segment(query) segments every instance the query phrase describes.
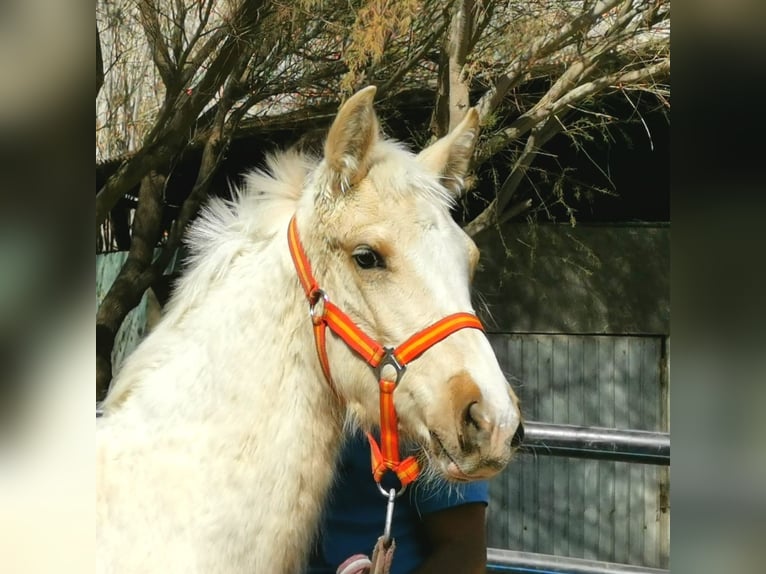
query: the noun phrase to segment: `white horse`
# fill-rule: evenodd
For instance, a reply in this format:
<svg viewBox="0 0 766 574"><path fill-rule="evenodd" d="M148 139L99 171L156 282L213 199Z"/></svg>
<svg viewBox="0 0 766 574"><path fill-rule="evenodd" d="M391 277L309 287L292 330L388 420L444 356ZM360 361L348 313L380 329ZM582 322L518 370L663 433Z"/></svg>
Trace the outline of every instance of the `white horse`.
<svg viewBox="0 0 766 574"><path fill-rule="evenodd" d="M339 397L329 389L316 354L307 302L288 249L287 228L294 215L306 255L323 290L370 337L392 347L448 314L472 311L468 286L479 256L476 246L453 220L449 212L463 180L478 131L475 109L449 134L415 156L396 143L381 138L372 104L375 88L369 86L343 104L329 132L321 160L289 151L269 158L266 171L251 172L234 202L212 201L187 234L192 257L161 322L128 359L114 381L97 424L98 571L102 573L296 574L302 570L333 475L345 420L369 429L379 423L378 381L366 362L333 333L327 335L327 355ZM419 444L430 473L458 481L491 477L508 463L520 418L517 401L482 331L463 328L429 349L409 365L393 396L401 434Z"/></svg>

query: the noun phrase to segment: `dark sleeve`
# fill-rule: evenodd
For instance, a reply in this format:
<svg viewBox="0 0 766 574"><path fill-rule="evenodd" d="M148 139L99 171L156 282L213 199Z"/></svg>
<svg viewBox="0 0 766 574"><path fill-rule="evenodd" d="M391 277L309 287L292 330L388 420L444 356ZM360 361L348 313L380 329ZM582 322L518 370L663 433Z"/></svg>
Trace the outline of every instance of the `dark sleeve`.
<svg viewBox="0 0 766 574"><path fill-rule="evenodd" d="M469 503L482 503L486 507L489 501L489 485L487 481L476 481L468 483L449 483L443 482L438 484L430 483L417 484L413 493L413 504L421 516L447 508Z"/></svg>
<svg viewBox="0 0 766 574"><path fill-rule="evenodd" d="M483 574L486 570L486 504L482 502L468 502L426 514L422 520L424 533L429 546L429 554L414 574L442 574L446 572L453 574Z"/></svg>

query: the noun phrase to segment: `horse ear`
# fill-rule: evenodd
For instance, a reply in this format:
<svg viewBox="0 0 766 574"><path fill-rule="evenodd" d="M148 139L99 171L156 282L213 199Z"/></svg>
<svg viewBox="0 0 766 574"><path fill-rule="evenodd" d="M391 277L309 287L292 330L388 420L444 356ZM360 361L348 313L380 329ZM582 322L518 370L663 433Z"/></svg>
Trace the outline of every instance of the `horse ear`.
<svg viewBox="0 0 766 574"><path fill-rule="evenodd" d="M362 179L368 172L369 153L378 137L378 122L372 105L376 90L376 86L370 86L359 91L346 101L339 111L329 131L324 150L325 159L332 174L332 187L334 192L344 191Z"/></svg>
<svg viewBox="0 0 766 574"><path fill-rule="evenodd" d="M441 175L442 183L456 198L460 193L472 158L473 152L479 129L479 116L475 108L470 108L463 120L448 134L420 152L417 157L419 162L431 170Z"/></svg>

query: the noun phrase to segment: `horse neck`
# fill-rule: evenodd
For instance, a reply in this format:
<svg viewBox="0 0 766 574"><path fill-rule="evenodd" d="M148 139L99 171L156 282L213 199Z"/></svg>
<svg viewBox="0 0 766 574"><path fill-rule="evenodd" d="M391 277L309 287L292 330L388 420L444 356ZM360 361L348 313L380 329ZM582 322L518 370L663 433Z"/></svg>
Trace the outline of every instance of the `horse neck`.
<svg viewBox="0 0 766 574"><path fill-rule="evenodd" d="M247 521L240 522L236 511L221 519L231 523L231 545L241 538L263 565L288 564L297 572L316 525L331 482L341 436L343 411L324 380L316 355L306 300L289 255L285 232L257 252L243 252L234 257L217 279L203 284L200 269L189 271L164 319L131 356L115 383L116 400L102 422L127 440L126 435L149 436L173 449L184 449L201 471L195 479L216 489L207 477L229 472L237 478L236 484L210 493L225 507L224 496L232 507L248 507Z"/></svg>
<svg viewBox="0 0 766 574"><path fill-rule="evenodd" d="M162 321L128 360L115 381L111 399L107 399L105 408L150 420L153 426L164 427L196 421L213 422L219 419L231 430L231 424L241 423L245 429L283 426L285 421L291 421L295 427L311 428L315 419L321 419L325 426L339 426L342 413L324 379L316 356L306 301L290 259L285 232L259 248L231 248L238 253L214 278L207 276L203 264L191 270L179 287L179 292Z"/></svg>

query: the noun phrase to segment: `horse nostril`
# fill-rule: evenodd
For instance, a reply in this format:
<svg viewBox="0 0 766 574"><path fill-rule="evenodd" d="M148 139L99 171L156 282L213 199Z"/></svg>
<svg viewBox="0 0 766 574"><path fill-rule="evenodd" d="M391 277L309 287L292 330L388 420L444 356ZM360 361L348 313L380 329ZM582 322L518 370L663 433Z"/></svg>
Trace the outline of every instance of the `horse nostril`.
<svg viewBox="0 0 766 574"><path fill-rule="evenodd" d="M511 443L511 447L517 447L521 445L523 441L524 437L524 427L522 422L519 422L515 433L512 438Z"/></svg>
<svg viewBox="0 0 766 574"><path fill-rule="evenodd" d="M473 426L477 431L481 430L487 426L487 420L482 408L479 403L475 401L470 404L465 412L464 424Z"/></svg>

